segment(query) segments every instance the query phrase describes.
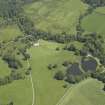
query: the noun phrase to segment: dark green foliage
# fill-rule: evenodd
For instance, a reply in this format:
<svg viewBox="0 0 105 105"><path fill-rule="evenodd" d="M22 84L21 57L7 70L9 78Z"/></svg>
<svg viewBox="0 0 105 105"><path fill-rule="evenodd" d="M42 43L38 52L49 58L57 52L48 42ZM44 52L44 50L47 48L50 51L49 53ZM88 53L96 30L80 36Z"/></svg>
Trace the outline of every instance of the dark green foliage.
<svg viewBox="0 0 105 105"><path fill-rule="evenodd" d="M92 73L91 76L93 78L99 79L98 80L103 82L104 84L105 82L105 73L95 72L96 73Z"/></svg>
<svg viewBox="0 0 105 105"><path fill-rule="evenodd" d="M69 85L65 84L64 83L63 88L67 88L68 86Z"/></svg>
<svg viewBox="0 0 105 105"><path fill-rule="evenodd" d="M30 75L32 68L30 66L25 73L26 75Z"/></svg>
<svg viewBox="0 0 105 105"><path fill-rule="evenodd" d="M20 73L12 72L10 76L11 76L13 80L18 80L26 78Z"/></svg>
<svg viewBox="0 0 105 105"><path fill-rule="evenodd" d="M12 18L18 15L22 9L21 6L20 0L0 0L0 16L7 19L10 18Z"/></svg>
<svg viewBox="0 0 105 105"><path fill-rule="evenodd" d="M12 68L17 69L22 67L22 66L21 62L17 59L7 54L8 55L4 55L3 58L3 60L7 62L9 67Z"/></svg>
<svg viewBox="0 0 105 105"><path fill-rule="evenodd" d="M49 71L50 70L57 68L58 65L56 64L49 64L48 67Z"/></svg>
<svg viewBox="0 0 105 105"><path fill-rule="evenodd" d="M90 6L97 7L105 6L105 0L81 0L84 2L90 5Z"/></svg>
<svg viewBox="0 0 105 105"><path fill-rule="evenodd" d="M71 45L65 46L64 49L70 51L76 51L76 47L72 44Z"/></svg>
<svg viewBox="0 0 105 105"><path fill-rule="evenodd" d="M104 86L103 90L105 91L105 83Z"/></svg>
<svg viewBox="0 0 105 105"><path fill-rule="evenodd" d="M76 82L75 77L72 75L67 75L66 80L67 82L75 84Z"/></svg>
<svg viewBox="0 0 105 105"><path fill-rule="evenodd" d="M33 22L27 18L27 17L23 15L19 15L17 18L17 23L22 32L23 32L27 35L31 35L35 36L36 32L35 33L35 28Z"/></svg>
<svg viewBox="0 0 105 105"><path fill-rule="evenodd" d="M63 80L64 78L64 73L62 71L58 71L55 75L54 78L58 80Z"/></svg>
<svg viewBox="0 0 105 105"><path fill-rule="evenodd" d="M56 51L59 51L61 49L58 47L57 46Z"/></svg>
<svg viewBox="0 0 105 105"><path fill-rule="evenodd" d="M55 64L51 67L56 68L57 68L57 66L59 65Z"/></svg>
<svg viewBox="0 0 105 105"><path fill-rule="evenodd" d="M64 61L62 65L66 67L68 67L71 63L68 61Z"/></svg>
<svg viewBox="0 0 105 105"><path fill-rule="evenodd" d="M50 70L53 68L52 64L49 64L48 67L49 71Z"/></svg>

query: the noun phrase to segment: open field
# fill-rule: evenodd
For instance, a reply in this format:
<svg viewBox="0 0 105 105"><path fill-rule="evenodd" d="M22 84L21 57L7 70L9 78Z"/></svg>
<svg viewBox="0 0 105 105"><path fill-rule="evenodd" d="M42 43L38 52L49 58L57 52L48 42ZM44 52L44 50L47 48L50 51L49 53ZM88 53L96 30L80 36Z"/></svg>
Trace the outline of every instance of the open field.
<svg viewBox="0 0 105 105"><path fill-rule="evenodd" d="M3 77L9 75L10 71L10 69L6 63L1 59L0 60L0 77Z"/></svg>
<svg viewBox="0 0 105 105"><path fill-rule="evenodd" d="M14 105L32 105L32 90L31 83L29 78L28 78L24 80L19 80L12 83L11 84L0 87L0 103L2 103L6 104L10 102L11 101L15 102L14 103Z"/></svg>
<svg viewBox="0 0 105 105"><path fill-rule="evenodd" d="M0 41L6 41L11 40L17 37L18 36L22 35L23 34L19 29L17 25L9 25L5 27L1 27L0 30Z"/></svg>
<svg viewBox="0 0 105 105"><path fill-rule="evenodd" d="M53 78L54 77L54 73L58 71L58 70L62 70L65 68L62 65L63 61L68 60L73 61L71 62L75 61L74 62L79 60L81 58L79 58L75 56L71 53L66 51L63 51L62 48L63 45L62 44L58 44L53 42L40 41L40 46L38 47L32 47L29 51L29 52L31 55L30 63L32 67L32 73L35 89L36 87L36 104L39 105L55 105L57 102L62 96L65 93L66 89L62 86L66 83L63 81L58 81ZM54 70L48 70L47 66L50 64L58 64L58 67ZM56 47L58 47L62 49L59 51L55 51ZM49 99L49 103L48 101Z"/></svg>
<svg viewBox="0 0 105 105"><path fill-rule="evenodd" d="M69 89L68 93L66 95L60 103L59 105L104 105L105 103L105 94L102 89L103 88L103 84L100 82L96 80L92 79L89 79L85 80L76 85L75 85Z"/></svg>
<svg viewBox="0 0 105 105"><path fill-rule="evenodd" d="M82 24L83 29L85 29L85 31L90 32L96 32L102 34L104 37L105 31L105 20L104 22L105 18L105 15L95 12L94 12L90 15L89 15L83 19Z"/></svg>
<svg viewBox="0 0 105 105"><path fill-rule="evenodd" d="M80 1L82 0L40 0L38 1L37 1L31 4L24 7L25 12L29 18L31 18L34 23L35 23L35 27L40 30L47 32L60 33L64 32L74 34L76 33L76 30L75 30L77 22L78 22L78 17L79 19L80 14L83 14L87 8L87 5L84 4Z"/></svg>
<svg viewBox="0 0 105 105"><path fill-rule="evenodd" d="M105 15L105 7L100 7L95 10L95 11L101 13Z"/></svg>

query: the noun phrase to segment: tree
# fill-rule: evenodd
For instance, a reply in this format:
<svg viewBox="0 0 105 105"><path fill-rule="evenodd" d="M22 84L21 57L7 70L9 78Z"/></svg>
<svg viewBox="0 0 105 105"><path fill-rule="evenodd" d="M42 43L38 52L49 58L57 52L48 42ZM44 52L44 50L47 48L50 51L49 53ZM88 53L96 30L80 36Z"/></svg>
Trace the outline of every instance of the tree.
<svg viewBox="0 0 105 105"><path fill-rule="evenodd" d="M68 61L64 61L62 65L66 67L70 65L70 62Z"/></svg>
<svg viewBox="0 0 105 105"><path fill-rule="evenodd" d="M105 0L81 0L84 2L88 4L93 7L98 7L105 6Z"/></svg>
<svg viewBox="0 0 105 105"><path fill-rule="evenodd" d="M21 4L19 1L20 0L0 0L0 16L2 16L2 17L7 19L12 18L18 15L22 9Z"/></svg>
<svg viewBox="0 0 105 105"><path fill-rule="evenodd" d="M58 47L56 47L56 51L59 51L61 49Z"/></svg>
<svg viewBox="0 0 105 105"><path fill-rule="evenodd" d="M55 75L54 78L58 80L63 80L64 78L64 73L62 71L58 71Z"/></svg>
<svg viewBox="0 0 105 105"><path fill-rule="evenodd" d="M76 49L76 48L72 43L68 48L69 51L75 51Z"/></svg>
<svg viewBox="0 0 105 105"><path fill-rule="evenodd" d="M53 68L57 68L57 66L59 65L55 64L54 63Z"/></svg>
<svg viewBox="0 0 105 105"><path fill-rule="evenodd" d="M75 84L76 82L75 77L72 75L67 75L66 81L70 83L71 83Z"/></svg>
<svg viewBox="0 0 105 105"><path fill-rule="evenodd" d="M53 67L53 65L51 64L50 65L49 63L48 68L50 71Z"/></svg>

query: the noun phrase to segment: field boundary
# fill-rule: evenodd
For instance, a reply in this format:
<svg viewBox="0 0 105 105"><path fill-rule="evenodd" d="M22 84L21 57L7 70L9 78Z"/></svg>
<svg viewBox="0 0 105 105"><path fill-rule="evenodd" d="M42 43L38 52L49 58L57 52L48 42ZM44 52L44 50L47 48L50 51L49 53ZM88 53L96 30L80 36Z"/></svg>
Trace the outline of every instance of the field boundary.
<svg viewBox="0 0 105 105"><path fill-rule="evenodd" d="M64 94L57 103L56 105L60 105L63 99L68 95L70 90L71 90L73 86L71 87L69 87Z"/></svg>

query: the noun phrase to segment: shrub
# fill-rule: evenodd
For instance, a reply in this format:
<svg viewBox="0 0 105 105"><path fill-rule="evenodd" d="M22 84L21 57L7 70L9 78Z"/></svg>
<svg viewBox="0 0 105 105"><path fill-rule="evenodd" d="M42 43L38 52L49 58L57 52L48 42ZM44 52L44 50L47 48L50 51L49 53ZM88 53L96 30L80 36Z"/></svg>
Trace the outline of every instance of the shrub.
<svg viewBox="0 0 105 105"><path fill-rule="evenodd" d="M53 65L51 64L50 65L49 63L48 68L50 71L53 67Z"/></svg>
<svg viewBox="0 0 105 105"><path fill-rule="evenodd" d="M55 64L54 63L53 68L57 68L57 64Z"/></svg>
<svg viewBox="0 0 105 105"><path fill-rule="evenodd" d="M63 80L64 78L64 73L62 71L58 71L55 75L54 78L58 80Z"/></svg>
<svg viewBox="0 0 105 105"><path fill-rule="evenodd" d="M58 47L57 46L56 51L59 51L61 49Z"/></svg>
<svg viewBox="0 0 105 105"><path fill-rule="evenodd" d="M66 67L71 64L70 63L69 61L68 61L64 61L62 65Z"/></svg>

